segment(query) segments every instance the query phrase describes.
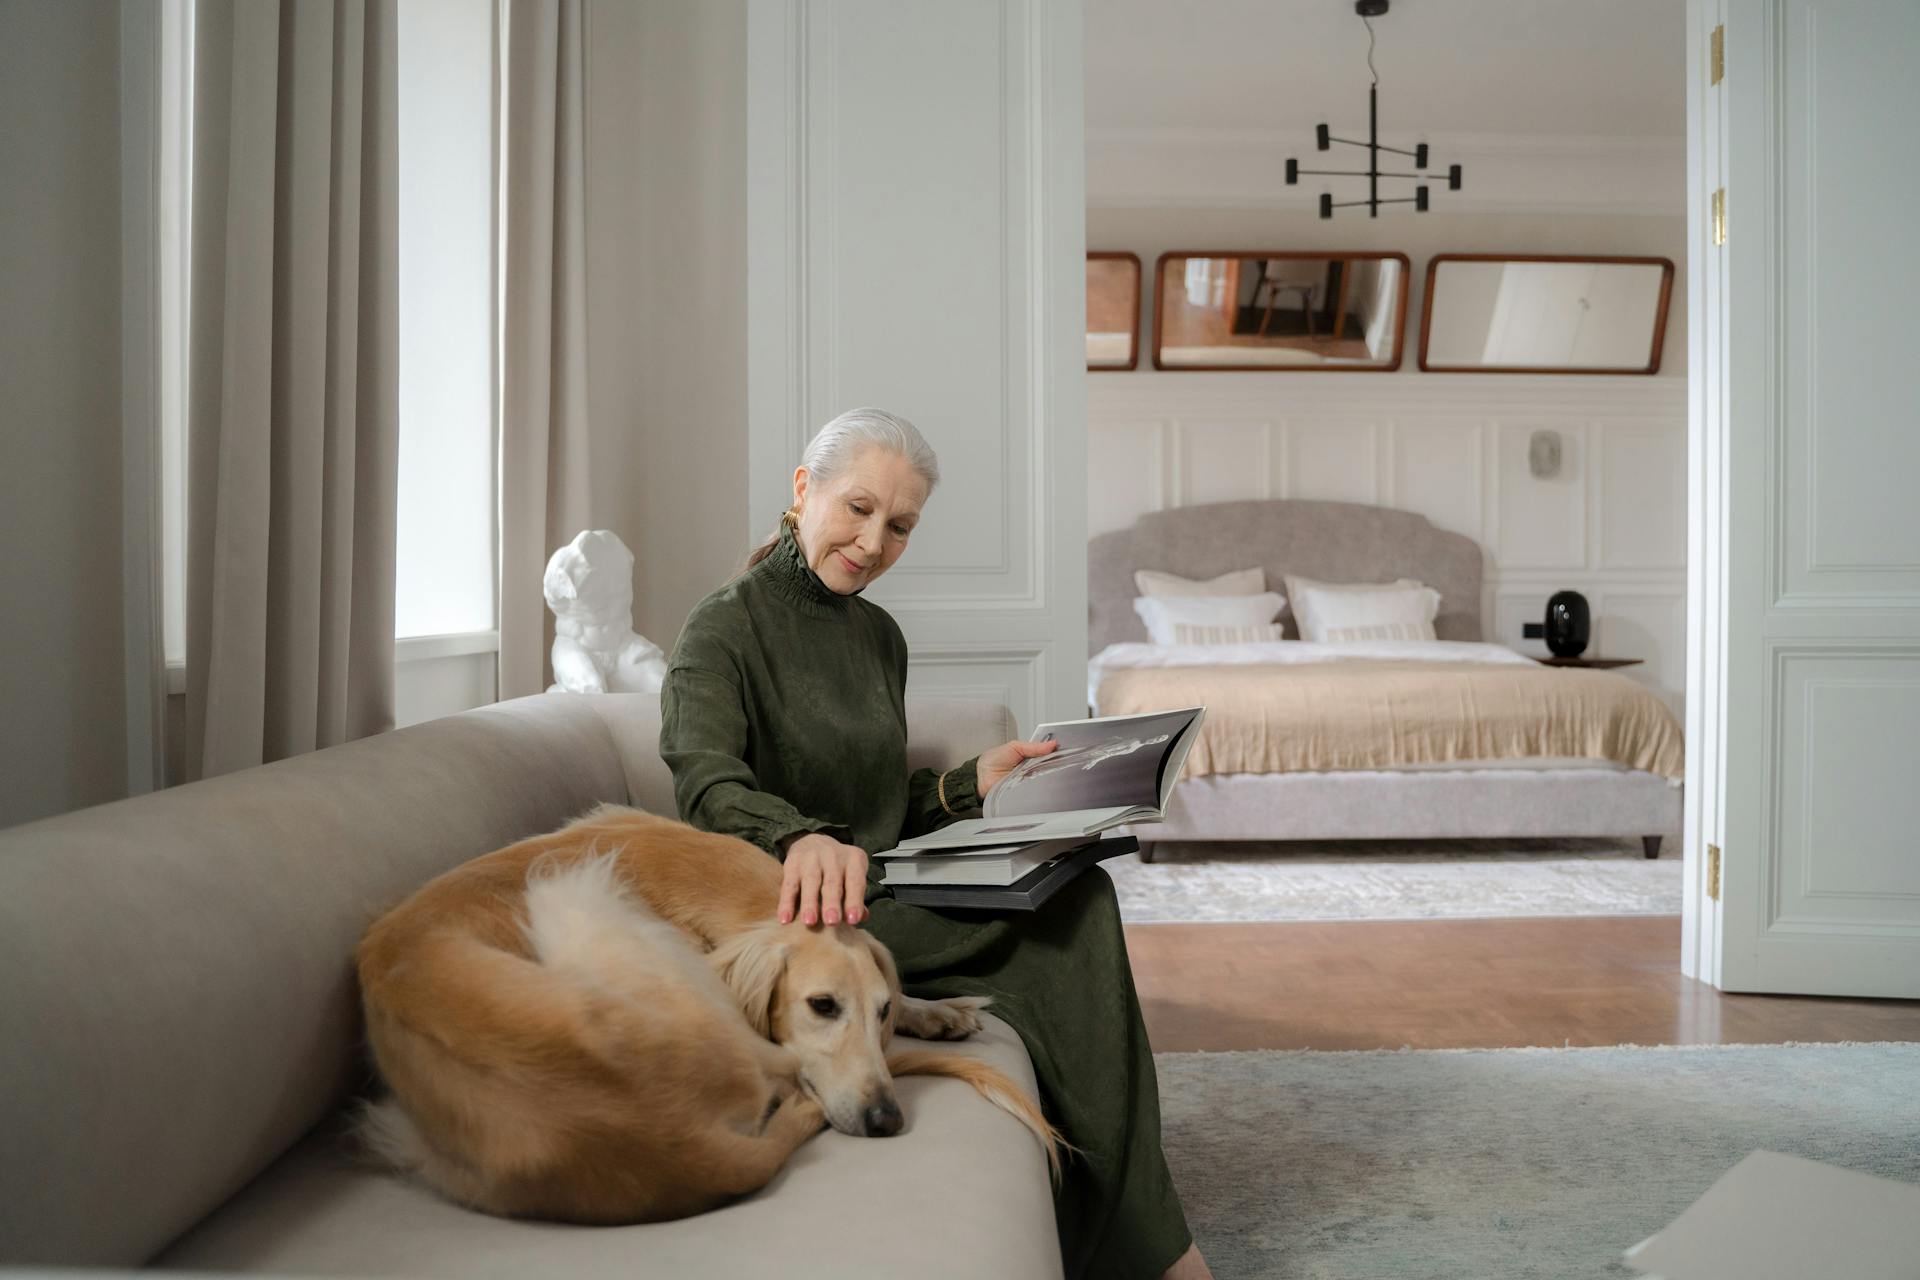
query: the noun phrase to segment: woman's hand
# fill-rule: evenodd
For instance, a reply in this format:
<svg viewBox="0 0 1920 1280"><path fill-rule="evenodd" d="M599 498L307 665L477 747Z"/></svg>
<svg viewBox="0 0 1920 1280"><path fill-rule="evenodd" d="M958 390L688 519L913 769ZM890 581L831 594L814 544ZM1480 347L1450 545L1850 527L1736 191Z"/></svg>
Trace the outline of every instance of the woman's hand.
<svg viewBox="0 0 1920 1280"><path fill-rule="evenodd" d="M866 917L864 898L868 856L865 850L817 832L802 836L787 845L777 918L782 925L798 918L809 927L822 920L829 925L840 923L857 924Z"/></svg>
<svg viewBox="0 0 1920 1280"><path fill-rule="evenodd" d="M992 788L1026 758L1049 754L1059 746L1057 741L1034 742L1016 739L981 753L977 762L977 789L983 801Z"/></svg>

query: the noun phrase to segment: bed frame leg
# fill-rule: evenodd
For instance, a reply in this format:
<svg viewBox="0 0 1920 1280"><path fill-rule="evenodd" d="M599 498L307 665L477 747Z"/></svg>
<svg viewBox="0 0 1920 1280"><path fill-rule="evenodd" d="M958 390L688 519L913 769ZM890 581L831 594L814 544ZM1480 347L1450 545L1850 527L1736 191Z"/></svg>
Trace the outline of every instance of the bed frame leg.
<svg viewBox="0 0 1920 1280"><path fill-rule="evenodd" d="M1645 859L1658 859L1663 838L1659 835L1651 835L1641 837Z"/></svg>
<svg viewBox="0 0 1920 1280"><path fill-rule="evenodd" d="M1142 863L1152 863L1154 859L1154 843L1149 841L1139 841L1137 855Z"/></svg>

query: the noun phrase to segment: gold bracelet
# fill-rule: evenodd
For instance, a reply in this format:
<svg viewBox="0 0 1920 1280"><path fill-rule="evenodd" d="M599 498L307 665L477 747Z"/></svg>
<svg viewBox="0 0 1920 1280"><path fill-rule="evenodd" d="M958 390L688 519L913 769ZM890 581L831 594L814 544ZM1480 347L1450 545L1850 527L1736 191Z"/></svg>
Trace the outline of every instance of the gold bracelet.
<svg viewBox="0 0 1920 1280"><path fill-rule="evenodd" d="M938 778L937 791L941 807L949 816L959 816L958 812L951 809L948 805L944 795L944 781L947 773L943 772Z"/></svg>

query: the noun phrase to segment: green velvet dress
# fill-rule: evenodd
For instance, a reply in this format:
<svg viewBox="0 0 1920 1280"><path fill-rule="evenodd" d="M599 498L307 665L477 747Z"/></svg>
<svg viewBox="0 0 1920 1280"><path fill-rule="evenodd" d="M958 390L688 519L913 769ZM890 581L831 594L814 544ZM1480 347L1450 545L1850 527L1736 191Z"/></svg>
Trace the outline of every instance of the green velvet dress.
<svg viewBox="0 0 1920 1280"><path fill-rule="evenodd" d="M673 774L679 817L697 827L739 836L777 856L783 836L819 830L874 854L951 820L939 805L936 770L907 771L904 699L908 656L904 637L891 615L870 601L833 592L806 564L790 528L769 556L695 606L673 651L662 691L661 754ZM990 995L994 1013L1016 1028L1033 1060L1045 1113L1073 1145L1055 1207L1067 1277L1156 1277L1184 1253L1192 1241L1162 1153L1155 1071L1136 996L1111 880L1094 867L1034 913L941 912L897 903L870 870L867 927L892 950L907 993L921 998ZM974 760L946 772L947 804L962 812L979 805Z"/></svg>

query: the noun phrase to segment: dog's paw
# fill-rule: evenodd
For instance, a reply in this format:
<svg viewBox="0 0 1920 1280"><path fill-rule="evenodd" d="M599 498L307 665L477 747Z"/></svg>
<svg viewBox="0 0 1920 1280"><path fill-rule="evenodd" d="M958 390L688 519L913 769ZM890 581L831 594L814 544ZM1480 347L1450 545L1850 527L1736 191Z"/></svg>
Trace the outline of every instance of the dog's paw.
<svg viewBox="0 0 1920 1280"><path fill-rule="evenodd" d="M955 1040L967 1038L981 1030L983 1025L978 1012L990 1004L990 997L965 996L929 1001L903 996L896 1024L901 1033L917 1038L931 1040Z"/></svg>

